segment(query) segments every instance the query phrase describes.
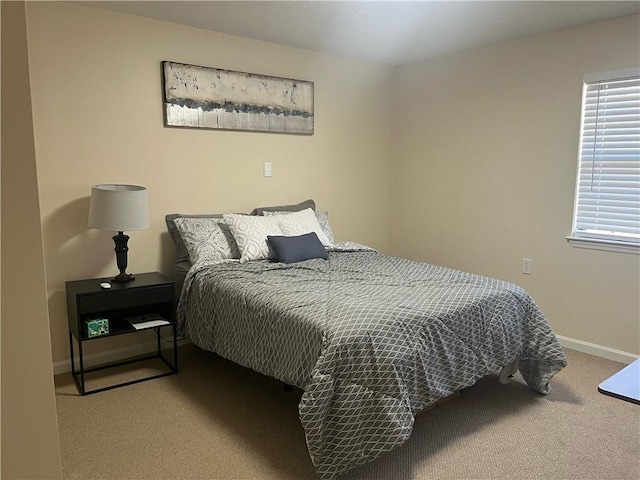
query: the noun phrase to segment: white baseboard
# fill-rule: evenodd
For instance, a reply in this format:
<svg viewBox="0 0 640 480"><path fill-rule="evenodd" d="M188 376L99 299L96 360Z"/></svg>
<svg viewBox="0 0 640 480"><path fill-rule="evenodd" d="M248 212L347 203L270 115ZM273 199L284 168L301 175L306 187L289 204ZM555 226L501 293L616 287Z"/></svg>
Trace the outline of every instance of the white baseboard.
<svg viewBox="0 0 640 480"><path fill-rule="evenodd" d="M156 340L135 345L84 356L84 365L86 369L95 366L118 361L128 358L140 355L148 355L154 353L157 348ZM69 372L71 371L71 361L69 359L53 363L53 371L54 375ZM190 343L187 339L178 340L178 347ZM76 370L79 368L79 358L76 356L74 361ZM77 353L77 349L74 345L74 353Z"/></svg>
<svg viewBox="0 0 640 480"><path fill-rule="evenodd" d="M560 335L556 335L561 345L567 348L611 360L626 364L630 364L639 358L639 356L631 353L579 340Z"/></svg>

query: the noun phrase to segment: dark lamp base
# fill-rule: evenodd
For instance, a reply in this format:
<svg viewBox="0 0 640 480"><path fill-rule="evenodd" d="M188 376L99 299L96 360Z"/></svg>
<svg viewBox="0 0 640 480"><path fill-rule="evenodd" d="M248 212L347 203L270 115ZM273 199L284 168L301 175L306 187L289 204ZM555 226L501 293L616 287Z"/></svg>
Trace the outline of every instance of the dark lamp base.
<svg viewBox="0 0 640 480"><path fill-rule="evenodd" d="M122 283L134 280L134 275L125 273L127 266L127 253L129 249L127 245L130 236L124 235L123 231L119 231L118 234L112 237L115 243L116 260L117 266L120 272L113 280L115 282Z"/></svg>
<svg viewBox="0 0 640 480"><path fill-rule="evenodd" d="M112 279L113 282L119 282L119 283L131 281L135 279L135 277L133 274L121 273Z"/></svg>

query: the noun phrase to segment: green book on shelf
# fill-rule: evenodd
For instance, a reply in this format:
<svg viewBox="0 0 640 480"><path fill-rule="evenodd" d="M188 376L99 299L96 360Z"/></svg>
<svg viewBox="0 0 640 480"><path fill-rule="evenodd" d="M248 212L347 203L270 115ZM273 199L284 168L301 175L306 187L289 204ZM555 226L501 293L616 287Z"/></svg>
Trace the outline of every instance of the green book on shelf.
<svg viewBox="0 0 640 480"><path fill-rule="evenodd" d="M93 318L85 321L86 329L86 333L87 337L94 337L104 335L109 333L109 322L108 318Z"/></svg>

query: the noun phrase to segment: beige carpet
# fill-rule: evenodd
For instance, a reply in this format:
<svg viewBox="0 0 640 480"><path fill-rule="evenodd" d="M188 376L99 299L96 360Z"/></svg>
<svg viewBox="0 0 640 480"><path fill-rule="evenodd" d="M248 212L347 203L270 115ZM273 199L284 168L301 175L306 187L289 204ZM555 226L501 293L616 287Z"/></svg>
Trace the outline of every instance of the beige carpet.
<svg viewBox="0 0 640 480"><path fill-rule="evenodd" d="M304 433L296 413L301 391L283 391L281 383L238 366L190 345L180 348L180 374L83 397L79 396L69 373L56 377L58 415L64 477L70 479L218 479L231 480L276 479L281 480L318 479L306 451ZM640 479L640 406L597 393L597 385L622 368L622 364L567 350L569 365L553 379L551 395L542 396L529 389L518 374L509 385L500 385L494 376L484 378L453 401L417 417L412 437L402 446L374 461L342 476L339 480L400 479Z"/></svg>

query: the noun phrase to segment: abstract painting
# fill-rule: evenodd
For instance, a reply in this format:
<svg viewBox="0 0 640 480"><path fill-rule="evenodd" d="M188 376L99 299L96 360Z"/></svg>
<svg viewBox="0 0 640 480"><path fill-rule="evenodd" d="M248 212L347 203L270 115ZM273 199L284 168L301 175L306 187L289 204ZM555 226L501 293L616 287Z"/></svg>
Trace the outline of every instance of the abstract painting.
<svg viewBox="0 0 640 480"><path fill-rule="evenodd" d="M314 134L314 82L240 72L164 61L163 66L164 96L164 118L166 126L301 134Z"/></svg>

